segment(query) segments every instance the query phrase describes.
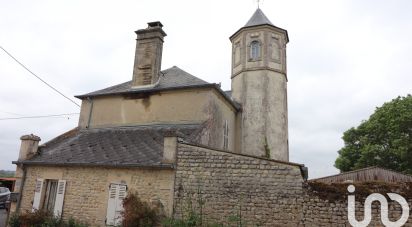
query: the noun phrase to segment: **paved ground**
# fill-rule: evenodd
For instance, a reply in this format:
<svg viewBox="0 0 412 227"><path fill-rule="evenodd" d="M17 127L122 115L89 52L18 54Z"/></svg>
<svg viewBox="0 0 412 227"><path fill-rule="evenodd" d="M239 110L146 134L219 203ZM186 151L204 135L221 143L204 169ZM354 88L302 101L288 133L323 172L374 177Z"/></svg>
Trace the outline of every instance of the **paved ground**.
<svg viewBox="0 0 412 227"><path fill-rule="evenodd" d="M4 227L6 226L6 222L7 214L5 209L0 209L0 227Z"/></svg>

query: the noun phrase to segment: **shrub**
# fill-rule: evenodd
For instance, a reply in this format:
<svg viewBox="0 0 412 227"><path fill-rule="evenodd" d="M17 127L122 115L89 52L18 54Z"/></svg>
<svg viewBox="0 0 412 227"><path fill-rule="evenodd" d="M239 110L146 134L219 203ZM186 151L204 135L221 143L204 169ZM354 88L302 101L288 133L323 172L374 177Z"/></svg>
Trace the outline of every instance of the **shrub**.
<svg viewBox="0 0 412 227"><path fill-rule="evenodd" d="M138 196L136 192L130 192L123 201L122 223L122 227L147 227L158 226L160 225L160 221L164 215L163 214L163 208L160 202L157 204L150 205L146 202L142 201Z"/></svg>
<svg viewBox="0 0 412 227"><path fill-rule="evenodd" d="M27 211L21 214L15 213L10 216L9 223L10 227L88 227L88 225L84 223L79 222L72 218L67 221L63 220L59 217L54 216L51 212L40 210L36 210L35 212L31 212Z"/></svg>

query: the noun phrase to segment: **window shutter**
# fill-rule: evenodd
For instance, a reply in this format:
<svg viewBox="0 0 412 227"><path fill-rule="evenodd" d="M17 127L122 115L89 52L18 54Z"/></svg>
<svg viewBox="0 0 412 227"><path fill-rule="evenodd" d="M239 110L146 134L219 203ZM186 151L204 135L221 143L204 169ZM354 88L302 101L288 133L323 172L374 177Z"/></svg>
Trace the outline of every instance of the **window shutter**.
<svg viewBox="0 0 412 227"><path fill-rule="evenodd" d="M57 216L61 217L62 213L64 199L66 183L66 180L59 180L58 183L56 197L54 207L54 215Z"/></svg>
<svg viewBox="0 0 412 227"><path fill-rule="evenodd" d="M44 180L42 179L37 179L35 185L35 189L33 202L32 211L33 212L37 210L39 210L40 206L41 197L43 188L43 184Z"/></svg>
<svg viewBox="0 0 412 227"><path fill-rule="evenodd" d="M121 224L122 220L122 216L121 212L123 211L123 199L126 197L127 193L127 186L123 184L111 184L109 188L109 197L107 207L106 224L108 225L112 225L117 226Z"/></svg>
<svg viewBox="0 0 412 227"><path fill-rule="evenodd" d="M122 220L122 216L121 212L123 211L123 199L126 197L127 193L127 186L123 184L119 185L118 186L118 194L116 200L115 220L115 225L117 226L121 224Z"/></svg>
<svg viewBox="0 0 412 227"><path fill-rule="evenodd" d="M110 184L109 191L109 195L107 207L106 222L107 225L115 225L115 216L116 204L117 192L118 184Z"/></svg>

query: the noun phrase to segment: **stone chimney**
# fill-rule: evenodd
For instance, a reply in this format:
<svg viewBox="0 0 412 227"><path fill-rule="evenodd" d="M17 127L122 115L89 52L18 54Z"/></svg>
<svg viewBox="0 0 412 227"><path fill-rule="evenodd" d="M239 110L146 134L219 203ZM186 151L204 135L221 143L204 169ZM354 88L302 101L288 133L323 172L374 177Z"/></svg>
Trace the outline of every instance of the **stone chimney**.
<svg viewBox="0 0 412 227"><path fill-rule="evenodd" d="M39 141L41 140L40 137L39 137L32 134L31 135L27 135L21 136L21 143L18 161L23 161L31 158L36 154L38 147Z"/></svg>
<svg viewBox="0 0 412 227"><path fill-rule="evenodd" d="M40 137L39 137L32 134L28 135L25 135L21 136L21 143L18 161L24 161L31 158L36 154L38 147L39 141L41 140ZM22 190L24 182L25 174L24 170L23 165L19 164L17 164L16 168L15 177L16 179L13 192L16 193L17 199L15 200L12 199L10 207L10 212L13 213L17 211L19 209Z"/></svg>
<svg viewBox="0 0 412 227"><path fill-rule="evenodd" d="M158 21L156 22L149 22L147 28L138 30L135 32L137 35L137 41L136 46L134 67L133 74L132 87L153 86L158 82L160 70L161 70L161 63L162 55L163 39L166 35L162 28L164 26Z"/></svg>

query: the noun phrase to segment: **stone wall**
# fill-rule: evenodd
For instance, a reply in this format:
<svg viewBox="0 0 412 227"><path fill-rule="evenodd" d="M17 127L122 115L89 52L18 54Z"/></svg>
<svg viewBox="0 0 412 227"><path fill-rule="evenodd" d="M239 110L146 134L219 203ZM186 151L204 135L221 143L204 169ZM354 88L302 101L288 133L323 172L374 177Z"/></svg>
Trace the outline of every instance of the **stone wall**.
<svg viewBox="0 0 412 227"><path fill-rule="evenodd" d="M328 184L316 182L309 182L304 184L304 200L302 206L303 214L303 218L300 224L306 226L350 226L348 219L348 213L347 209L348 205L347 200L349 194L347 190L348 183ZM372 183L368 183L358 183L354 184L356 189L354 194L356 202L356 219L361 222L364 218L364 203L367 196L373 193L379 193L383 195L387 193L396 193L404 197L408 202L410 208L412 208L412 183L399 183L395 184L391 183L376 182ZM390 221L395 222L401 217L402 211L401 205L387 198L389 206L388 216ZM372 222L367 226L384 226L380 219L380 206L379 202L374 202L372 205ZM408 227L412 227L412 215L410 215L408 221L404 226Z"/></svg>
<svg viewBox="0 0 412 227"><path fill-rule="evenodd" d="M67 181L66 189L63 208L63 218L73 217L79 220L92 224L92 226L104 226L105 222L108 198L108 192L110 183L125 183L128 187L128 191L136 191L143 200L150 201L154 199L159 200L164 205L166 213L170 215L172 211L174 176L174 170L146 170L133 168L127 169L123 169L83 167L42 167L28 166L24 189L22 196L21 206L21 210L31 210L34 194L35 182L37 178L48 179L59 179Z"/></svg>
<svg viewBox="0 0 412 227"><path fill-rule="evenodd" d="M174 213L176 218L181 218L192 210L202 214L205 220L210 223L217 222L228 224L230 217L241 217L243 226L350 226L347 216L347 184L326 185L322 183L304 182L301 173L300 166L295 164L274 161L258 158L181 143L178 147L175 186ZM364 216L363 205L366 197L372 193L378 193L385 194L389 192L400 194L407 199L412 209L412 184L392 184L375 182L369 183L355 184L356 210L357 220L363 220ZM389 205L389 221L395 221L399 219L402 211L399 204L392 201ZM374 202L372 209L373 218L370 226L383 226L380 220L380 206L379 202ZM410 216L406 226L412 226L412 216Z"/></svg>
<svg viewBox="0 0 412 227"><path fill-rule="evenodd" d="M248 226L297 226L302 218L301 205L302 186L303 180L299 165L258 158L184 144L178 144L176 177L175 182L175 217L180 217L187 214L190 205L188 201L192 201L192 206L199 211L199 204L204 203L202 211L209 222L228 222L229 218L241 216L242 222Z"/></svg>
<svg viewBox="0 0 412 227"><path fill-rule="evenodd" d="M176 170L145 169L123 169L88 167L53 167L27 166L27 172L21 205L21 210L31 210L36 179L62 179L67 181L63 210L63 218L73 217L89 223L93 226L104 226L107 206L109 183L124 183L128 185L128 190L135 190L143 200L149 201L154 199L159 200L164 206L167 214L180 218L192 210L202 214L205 221L210 223L217 222L237 225L232 221L237 219L242 221L242 226L350 226L347 217L347 184L327 184L312 182L304 182L301 171L301 166L296 164L276 161L217 150L182 143L178 143ZM405 197L412 209L412 183L393 184L383 183L364 183L356 185L356 212L357 220L363 220L363 203L368 195L375 192L383 194L390 192L399 194ZM389 217L391 221L396 221L401 216L401 207L396 202L389 202ZM370 226L383 226L380 220L380 203L373 203L373 220ZM405 226L412 227L412 215Z"/></svg>

